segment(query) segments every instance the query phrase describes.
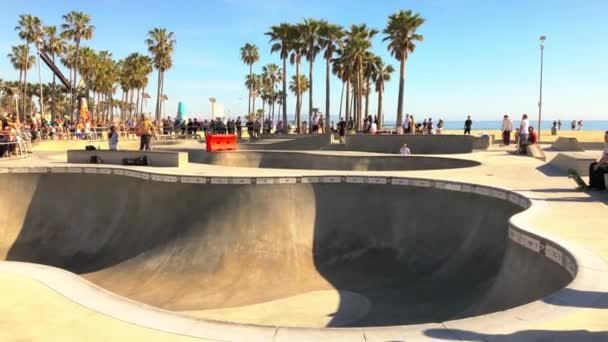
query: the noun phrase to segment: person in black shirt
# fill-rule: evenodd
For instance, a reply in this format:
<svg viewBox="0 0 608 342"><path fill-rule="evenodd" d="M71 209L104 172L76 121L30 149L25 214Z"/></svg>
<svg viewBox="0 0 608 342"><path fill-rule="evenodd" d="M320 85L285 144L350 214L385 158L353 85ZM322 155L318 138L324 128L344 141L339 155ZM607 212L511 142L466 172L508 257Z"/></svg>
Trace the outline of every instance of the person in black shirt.
<svg viewBox="0 0 608 342"><path fill-rule="evenodd" d="M473 123L470 116L467 116L467 120L465 122L464 132L465 136L466 134L470 135L471 134L471 130L472 124Z"/></svg>
<svg viewBox="0 0 608 342"><path fill-rule="evenodd" d="M344 138L347 127L347 122L342 118L341 118L338 124L338 131L340 138L340 142L343 143L344 143Z"/></svg>

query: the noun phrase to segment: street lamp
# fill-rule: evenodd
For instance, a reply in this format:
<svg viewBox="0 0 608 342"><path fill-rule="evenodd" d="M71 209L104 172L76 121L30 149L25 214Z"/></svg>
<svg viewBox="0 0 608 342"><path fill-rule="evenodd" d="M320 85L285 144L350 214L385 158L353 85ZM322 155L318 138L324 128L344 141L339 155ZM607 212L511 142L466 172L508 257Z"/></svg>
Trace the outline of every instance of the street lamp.
<svg viewBox="0 0 608 342"><path fill-rule="evenodd" d="M542 100L543 78L543 67L544 47L544 43L546 39L546 35L541 35L539 39L540 45L541 56L540 71L540 76L539 103L538 101L539 112L538 117L539 115L538 122L538 139L540 142L541 132L541 124L542 104Z"/></svg>

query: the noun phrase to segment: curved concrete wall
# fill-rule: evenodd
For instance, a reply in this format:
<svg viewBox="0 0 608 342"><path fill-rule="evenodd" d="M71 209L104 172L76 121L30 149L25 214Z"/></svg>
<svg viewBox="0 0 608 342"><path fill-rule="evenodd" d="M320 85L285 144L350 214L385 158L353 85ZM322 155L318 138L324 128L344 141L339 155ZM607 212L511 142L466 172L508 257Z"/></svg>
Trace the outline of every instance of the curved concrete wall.
<svg viewBox="0 0 608 342"><path fill-rule="evenodd" d="M385 153L398 153L402 145L406 143L414 154L448 154L471 153L474 147L475 137L466 135L347 135L345 140L346 150L355 151Z"/></svg>
<svg viewBox="0 0 608 342"><path fill-rule="evenodd" d="M300 169L325 170L381 171L428 170L461 168L479 166L479 162L461 159L418 156L385 156L363 155L337 155L301 152L255 151L238 151L232 152L210 153L203 151L189 151L189 162L236 167L259 168Z"/></svg>
<svg viewBox="0 0 608 342"><path fill-rule="evenodd" d="M380 177L340 177L230 178L152 175L133 171L91 168L43 169L38 170L16 169L0 177L0 205L13 215L0 215L0 256L6 259L48 264L76 272L112 291L143 302L173 310L247 305L327 287L343 289L361 294L372 302L372 310L352 326L394 325L447 320L503 310L540 298L566 285L577 271L572 256L560 247L508 224L509 218L529 205L527 199L501 190L448 182ZM97 184L95 195L81 189L89 189Z"/></svg>

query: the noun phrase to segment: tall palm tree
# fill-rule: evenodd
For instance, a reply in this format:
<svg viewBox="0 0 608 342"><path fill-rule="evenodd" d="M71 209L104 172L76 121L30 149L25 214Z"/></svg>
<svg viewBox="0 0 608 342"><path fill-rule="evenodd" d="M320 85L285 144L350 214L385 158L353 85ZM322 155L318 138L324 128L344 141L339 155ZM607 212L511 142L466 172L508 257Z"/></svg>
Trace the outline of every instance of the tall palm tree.
<svg viewBox="0 0 608 342"><path fill-rule="evenodd" d="M342 47L342 39L344 36L344 32L342 27L338 25L322 22L319 32L320 37L319 44L324 51L324 56L326 63L326 86L325 109L325 114L326 118L325 122L330 123L330 69L331 61L336 51Z"/></svg>
<svg viewBox="0 0 608 342"><path fill-rule="evenodd" d="M295 74L291 80L289 88L292 93L298 97L300 97L309 90L310 83L309 82L305 75L299 75L299 77L298 78ZM295 105L301 107L302 103L300 102ZM299 112L301 108L296 108L296 112ZM299 127L298 130L299 132Z"/></svg>
<svg viewBox="0 0 608 342"><path fill-rule="evenodd" d="M252 101L251 114L252 114L256 113L255 104L256 97L257 97L262 87L262 78L261 76L254 73L246 76L245 86L248 88L250 95L251 93Z"/></svg>
<svg viewBox="0 0 608 342"><path fill-rule="evenodd" d="M274 115L276 99L276 94L277 92L276 87L276 83L282 80L282 76L280 67L277 64L272 63L265 65L262 69L262 77L268 81L269 91L269 95L271 116L274 121Z"/></svg>
<svg viewBox="0 0 608 342"><path fill-rule="evenodd" d="M404 95L406 64L409 54L414 52L416 47L416 42L422 42L424 37L416 32L419 27L424 24L425 20L420 14L414 13L410 10L401 10L389 16L387 26L382 32L386 35L383 41L389 41L388 48L394 58L400 61L400 75L396 126L398 131L402 124L404 105Z"/></svg>
<svg viewBox="0 0 608 342"><path fill-rule="evenodd" d="M162 111L161 96L163 95L164 81L164 74L172 65L172 54L174 50L176 41L173 32L169 32L163 28L155 28L149 32L146 41L148 49L152 56L154 66L158 71L157 101L155 117L157 121L160 121Z"/></svg>
<svg viewBox="0 0 608 342"><path fill-rule="evenodd" d="M19 86L20 92L24 98L23 100L25 100L25 95L23 82L24 76L29 69L34 65L36 61L35 56L29 54L28 49L26 45L11 46L11 52L6 56L9 58L10 62L15 69L19 70ZM22 109L23 117L25 119L25 114Z"/></svg>
<svg viewBox="0 0 608 342"><path fill-rule="evenodd" d="M281 23L280 25L271 27L271 31L265 33L265 35L269 36L272 43L271 52L279 52L283 64L282 67L282 89L278 101L282 104L284 129L284 134L288 134L287 109L287 87L286 64L287 58L289 57L290 45L290 38L292 30L292 25L285 23Z"/></svg>
<svg viewBox="0 0 608 342"><path fill-rule="evenodd" d="M378 57L373 60L375 65L373 69L372 79L375 85L375 89L378 94L378 106L377 110L378 124L378 129L382 129L384 124L383 105L383 97L385 82L390 81L391 75L394 71L394 68L390 65L386 65L380 57Z"/></svg>
<svg viewBox="0 0 608 342"><path fill-rule="evenodd" d="M43 34L42 27L42 23L39 17L33 16L28 14L24 14L19 16L18 24L15 28L20 38L25 41L25 52L22 57L24 58L23 65L27 65L26 59L29 54L29 44L37 42L42 38ZM25 68L23 75L23 94L27 94L27 72L28 68ZM23 107L22 111L25 118L26 95L23 98Z"/></svg>
<svg viewBox="0 0 608 342"><path fill-rule="evenodd" d="M90 24L91 20L90 16L83 12L71 11L63 16L64 23L61 26L62 30L61 37L68 40L72 40L75 44L74 59L78 65L80 45L82 40L89 40L92 38L95 28L96 27ZM74 105L74 88L77 87L77 72L74 72L73 76L72 91L72 117L73 119Z"/></svg>
<svg viewBox="0 0 608 342"><path fill-rule="evenodd" d="M366 24L362 24L358 25L351 25L350 30L346 32L345 47L343 53L343 57L351 63L353 67L354 82L353 87L355 97L354 100L354 110L355 124L358 129L362 126L363 122L362 111L363 79L363 70L365 57L372 44L371 40L378 32L377 30L368 28Z"/></svg>
<svg viewBox="0 0 608 342"><path fill-rule="evenodd" d="M46 35L45 39L44 50L48 53L50 53L53 63L55 63L55 56L61 56L65 53L66 49L66 43L58 34L56 26L47 26L44 30ZM53 72L52 88L51 97L51 116L54 120L56 117L56 103L55 99L56 91L56 77Z"/></svg>
<svg viewBox="0 0 608 342"><path fill-rule="evenodd" d="M260 57L259 55L259 51L258 47L254 44L247 43L240 49L241 55L241 59L245 64L249 66L249 75L251 76L253 73L252 66L258 61ZM248 114L252 114L251 101L251 97L252 95L250 91L249 95Z"/></svg>
<svg viewBox="0 0 608 342"><path fill-rule="evenodd" d="M303 44L303 53L306 59L309 63L309 113L309 117L308 121L309 125L309 132L312 128L313 104L313 67L316 57L321 50L320 41L320 30L323 25L327 24L327 22L308 18L303 23L299 25L301 37Z"/></svg>
<svg viewBox="0 0 608 342"><path fill-rule="evenodd" d="M296 26L291 26L289 36L289 41L288 43L290 51L290 63L296 67L296 79L300 79L300 68L302 57L305 52L305 43L302 38L302 29L301 25L294 25ZM297 132L300 133L301 127L301 104L302 100L301 95L304 93L300 91L296 91L296 120ZM296 88L300 86L300 82L296 82L295 84Z"/></svg>
<svg viewBox="0 0 608 342"><path fill-rule="evenodd" d="M368 51L364 56L363 65L363 77L365 81L363 85L365 90L364 92L365 96L365 110L364 108L365 117L369 117L369 101L371 90L371 81L377 64L377 60L381 60L381 58Z"/></svg>

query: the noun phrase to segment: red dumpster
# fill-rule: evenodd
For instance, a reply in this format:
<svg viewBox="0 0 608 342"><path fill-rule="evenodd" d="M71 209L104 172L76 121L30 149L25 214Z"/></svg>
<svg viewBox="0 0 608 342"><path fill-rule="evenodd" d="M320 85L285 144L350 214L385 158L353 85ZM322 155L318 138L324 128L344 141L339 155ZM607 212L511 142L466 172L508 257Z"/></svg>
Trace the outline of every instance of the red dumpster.
<svg viewBox="0 0 608 342"><path fill-rule="evenodd" d="M206 152L228 151L232 151L237 149L237 136L233 134L226 135L207 135L206 140Z"/></svg>

